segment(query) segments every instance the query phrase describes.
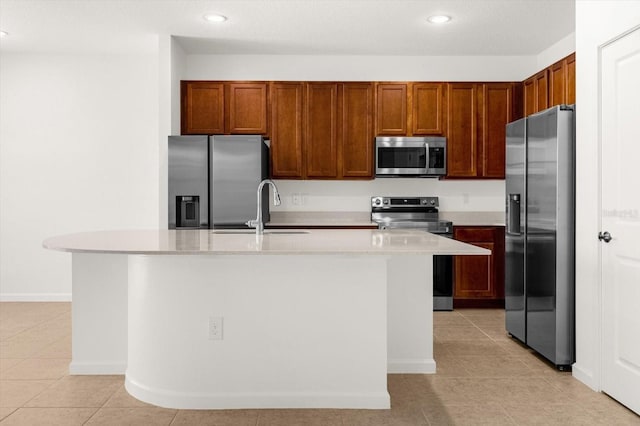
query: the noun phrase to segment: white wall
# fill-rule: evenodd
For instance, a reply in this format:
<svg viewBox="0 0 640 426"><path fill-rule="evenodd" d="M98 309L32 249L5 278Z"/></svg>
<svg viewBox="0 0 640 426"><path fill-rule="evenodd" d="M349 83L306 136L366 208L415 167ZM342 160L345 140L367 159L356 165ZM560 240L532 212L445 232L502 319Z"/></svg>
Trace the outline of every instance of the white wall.
<svg viewBox="0 0 640 426"><path fill-rule="evenodd" d="M71 298L71 255L42 249L42 241L48 237L66 233L104 229L158 228L158 70L157 55L58 55L3 54L0 63L0 300L62 300Z"/></svg>
<svg viewBox="0 0 640 426"><path fill-rule="evenodd" d="M554 44L537 55L535 68L526 78L544 69L574 52L576 48L576 34L572 33Z"/></svg>
<svg viewBox="0 0 640 426"><path fill-rule="evenodd" d="M187 58L187 79L253 80L316 81L521 81L536 71L537 58L533 56L466 56L456 57L434 56L415 57L399 56L346 56L262 55L203 55L189 54Z"/></svg>
<svg viewBox="0 0 640 426"><path fill-rule="evenodd" d="M577 361L573 371L574 376L596 390L600 389L600 354L601 300L599 243L596 237L599 230L598 192L599 188L599 110L600 100L598 96L599 74L598 58L600 46L626 31L640 24L640 1L628 1L600 0L602 1L576 1L576 65L577 143L576 258L576 343Z"/></svg>
<svg viewBox="0 0 640 426"><path fill-rule="evenodd" d="M370 201L371 196L440 196L440 211L503 211L505 206L504 192L505 184L503 180L482 181L478 180L448 181L429 178L404 179L390 178L383 178L366 181L316 181L276 180L283 204L277 207L272 206L271 211L370 211L371 206ZM296 195L299 204L294 204L294 195Z"/></svg>

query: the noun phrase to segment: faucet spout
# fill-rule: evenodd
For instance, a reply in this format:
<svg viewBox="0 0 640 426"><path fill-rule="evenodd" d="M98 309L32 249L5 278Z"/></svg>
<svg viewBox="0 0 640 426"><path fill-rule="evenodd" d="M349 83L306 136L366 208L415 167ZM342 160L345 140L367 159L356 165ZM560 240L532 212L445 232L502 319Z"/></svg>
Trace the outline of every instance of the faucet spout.
<svg viewBox="0 0 640 426"><path fill-rule="evenodd" d="M264 232L264 225L262 213L262 191L265 185L271 185L273 189L273 201L276 206L280 205L281 201L279 193L277 187L274 182L270 179L266 179L261 181L257 189L257 212L256 219L247 221L246 224L248 226L256 229L256 235L262 235Z"/></svg>

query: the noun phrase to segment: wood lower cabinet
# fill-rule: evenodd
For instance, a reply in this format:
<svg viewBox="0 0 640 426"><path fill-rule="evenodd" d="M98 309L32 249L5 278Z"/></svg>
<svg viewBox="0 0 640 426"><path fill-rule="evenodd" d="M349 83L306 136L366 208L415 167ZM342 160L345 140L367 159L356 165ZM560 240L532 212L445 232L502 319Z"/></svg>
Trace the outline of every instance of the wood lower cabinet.
<svg viewBox="0 0 640 426"><path fill-rule="evenodd" d="M290 179L303 178L303 101L304 87L303 83L270 83L271 115L271 176L275 178Z"/></svg>
<svg viewBox="0 0 640 426"><path fill-rule="evenodd" d="M454 308L469 307L504 307L504 227L454 226L454 239L491 250L492 254L488 256L454 256Z"/></svg>
<svg viewBox="0 0 640 426"><path fill-rule="evenodd" d="M216 82L196 81L181 81L181 134L224 134L224 119L225 115L224 106L224 84Z"/></svg>
<svg viewBox="0 0 640 426"><path fill-rule="evenodd" d="M181 81L181 134L267 134L267 82L219 82L197 81Z"/></svg>
<svg viewBox="0 0 640 426"><path fill-rule="evenodd" d="M406 136L408 128L407 103L408 105L407 90L407 83L376 83L376 135L387 135Z"/></svg>

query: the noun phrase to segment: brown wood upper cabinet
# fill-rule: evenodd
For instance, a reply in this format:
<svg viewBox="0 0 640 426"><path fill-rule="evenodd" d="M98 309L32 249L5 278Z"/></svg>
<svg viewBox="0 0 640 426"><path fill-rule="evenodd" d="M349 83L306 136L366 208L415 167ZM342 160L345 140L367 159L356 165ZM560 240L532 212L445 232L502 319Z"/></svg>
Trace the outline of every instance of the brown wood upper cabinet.
<svg viewBox="0 0 640 426"><path fill-rule="evenodd" d="M271 115L271 176L275 178L303 178L303 104L304 84L297 82L271 82L270 87Z"/></svg>
<svg viewBox="0 0 640 426"><path fill-rule="evenodd" d="M220 82L198 81L181 81L181 105L181 134L267 134L267 82Z"/></svg>
<svg viewBox="0 0 640 426"><path fill-rule="evenodd" d="M549 107L548 98L548 69L545 69L524 81L524 112L525 116L544 110Z"/></svg>
<svg viewBox="0 0 640 426"><path fill-rule="evenodd" d="M181 81L181 134L224 134L224 83L201 81Z"/></svg>
<svg viewBox="0 0 640 426"><path fill-rule="evenodd" d="M227 83L228 97L227 117L229 121L227 128L230 134L267 134L267 83Z"/></svg>
<svg viewBox="0 0 640 426"><path fill-rule="evenodd" d="M406 136L408 127L407 124L407 106L408 102L407 93L407 83L376 83L376 135L393 135Z"/></svg>
<svg viewBox="0 0 640 426"><path fill-rule="evenodd" d="M566 57L534 75L523 82L524 98L524 112L525 116L535 113L556 105L565 104L574 104L576 100L575 97L575 53Z"/></svg>
<svg viewBox="0 0 640 426"><path fill-rule="evenodd" d="M388 135L406 136L417 135L443 135L445 131L446 99L447 93L445 83L429 83L376 83L376 134L381 136Z"/></svg>
<svg viewBox="0 0 640 426"><path fill-rule="evenodd" d="M274 178L330 179L371 179L373 175L373 126L374 86L370 83L310 82L306 83L271 83L271 122L272 174Z"/></svg>
<svg viewBox="0 0 640 426"><path fill-rule="evenodd" d="M571 104L575 103L575 54L573 54L557 62L549 67L549 106L565 104Z"/></svg>
<svg viewBox="0 0 640 426"><path fill-rule="evenodd" d="M339 139L339 150L338 163L340 172L338 177L347 178L354 178L371 179L374 174L373 170L374 162L373 157L374 151L373 144L374 140L373 129L374 88L372 83L343 83L338 114L340 126Z"/></svg>
<svg viewBox="0 0 640 426"><path fill-rule="evenodd" d="M411 118L413 135L443 135L445 132L446 99L447 91L444 83L412 83L412 97L411 101L412 107L412 114Z"/></svg>
<svg viewBox="0 0 640 426"><path fill-rule="evenodd" d="M505 158L505 125L514 119L514 106L518 101L514 83L450 83L447 88L448 96L447 127L447 178L477 178L500 179L504 178Z"/></svg>
<svg viewBox="0 0 640 426"><path fill-rule="evenodd" d="M306 96L304 122L304 151L306 155L306 178L338 178L338 155L337 151L338 135L338 83L306 83Z"/></svg>

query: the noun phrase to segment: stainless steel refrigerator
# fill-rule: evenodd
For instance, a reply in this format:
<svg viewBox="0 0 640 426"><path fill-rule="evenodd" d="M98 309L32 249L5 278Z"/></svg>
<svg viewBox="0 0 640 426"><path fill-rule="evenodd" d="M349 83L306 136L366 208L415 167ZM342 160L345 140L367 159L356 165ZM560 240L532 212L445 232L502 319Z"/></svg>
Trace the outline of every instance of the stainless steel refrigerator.
<svg viewBox="0 0 640 426"><path fill-rule="evenodd" d="M269 147L260 135L197 136L170 136L168 142L168 229L209 228L246 228L245 222L257 217L257 189L260 182L269 177ZM263 217L265 222L269 220L268 188L265 187L262 194Z"/></svg>
<svg viewBox="0 0 640 426"><path fill-rule="evenodd" d="M506 130L506 180L505 289L506 328L509 333L548 359L560 369L568 368L575 360L574 342L575 282L574 278L575 228L574 222L575 198L575 132L574 107L563 105L554 107L508 124Z"/></svg>

